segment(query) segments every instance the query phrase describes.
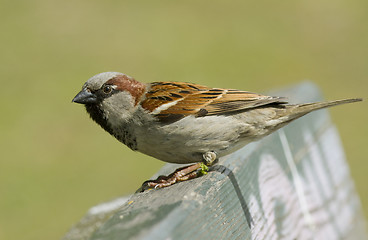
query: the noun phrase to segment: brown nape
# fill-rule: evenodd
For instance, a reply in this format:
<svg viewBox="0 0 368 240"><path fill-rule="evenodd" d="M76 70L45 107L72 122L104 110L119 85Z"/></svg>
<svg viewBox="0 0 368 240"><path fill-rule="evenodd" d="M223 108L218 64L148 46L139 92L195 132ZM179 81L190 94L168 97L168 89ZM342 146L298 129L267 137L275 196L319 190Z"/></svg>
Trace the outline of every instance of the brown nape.
<svg viewBox="0 0 368 240"><path fill-rule="evenodd" d="M137 81L133 78L129 77L126 75L119 75L107 81L106 84L111 84L117 86L116 90L123 91L127 91L134 97L135 101L135 105L137 105L141 99L146 89L146 87L144 84Z"/></svg>

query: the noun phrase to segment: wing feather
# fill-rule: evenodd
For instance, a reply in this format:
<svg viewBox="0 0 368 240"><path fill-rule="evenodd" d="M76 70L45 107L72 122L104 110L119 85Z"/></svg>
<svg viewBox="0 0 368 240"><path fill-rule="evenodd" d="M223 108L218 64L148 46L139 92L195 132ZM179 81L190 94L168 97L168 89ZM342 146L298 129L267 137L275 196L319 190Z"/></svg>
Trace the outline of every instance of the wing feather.
<svg viewBox="0 0 368 240"><path fill-rule="evenodd" d="M189 115L193 115L199 117L214 115L234 114L238 112L270 104L286 104L285 98L268 96L263 95L240 90L230 89L210 88L196 84L177 82L153 82L150 86L145 99L142 103L142 107L152 113L162 122L174 122Z"/></svg>

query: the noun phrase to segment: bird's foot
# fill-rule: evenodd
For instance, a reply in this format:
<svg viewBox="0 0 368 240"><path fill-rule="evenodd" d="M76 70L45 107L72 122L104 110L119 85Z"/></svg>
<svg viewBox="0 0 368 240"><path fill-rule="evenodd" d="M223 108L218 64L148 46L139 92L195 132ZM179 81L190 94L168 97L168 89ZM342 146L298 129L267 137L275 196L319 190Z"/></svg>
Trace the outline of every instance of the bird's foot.
<svg viewBox="0 0 368 240"><path fill-rule="evenodd" d="M149 189L153 189L162 188L173 185L177 182L185 181L188 180L196 178L203 175L207 174L209 169L208 168L204 163L197 163L192 165L176 169L174 172L167 176L160 176L155 180L149 180L143 183L141 188L140 191L142 192Z"/></svg>

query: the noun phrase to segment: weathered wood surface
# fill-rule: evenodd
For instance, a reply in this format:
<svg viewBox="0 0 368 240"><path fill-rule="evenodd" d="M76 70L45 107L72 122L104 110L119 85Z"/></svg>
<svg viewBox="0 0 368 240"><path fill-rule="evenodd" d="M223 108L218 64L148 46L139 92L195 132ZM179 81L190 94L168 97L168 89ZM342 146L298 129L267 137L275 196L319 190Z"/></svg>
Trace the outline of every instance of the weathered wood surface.
<svg viewBox="0 0 368 240"><path fill-rule="evenodd" d="M211 172L206 176L166 188L132 195L129 199L123 198L92 208L86 216L65 235L64 239L90 239L94 240L121 239L281 239L367 239L361 206L351 178L336 128L331 122L326 110L321 110L300 119L258 142L252 143L232 154L221 159L218 165L211 168ZM318 89L310 83L304 83L294 88L276 92L275 95L289 96L291 102L309 102L321 100ZM167 174L179 166L168 163L158 174Z"/></svg>

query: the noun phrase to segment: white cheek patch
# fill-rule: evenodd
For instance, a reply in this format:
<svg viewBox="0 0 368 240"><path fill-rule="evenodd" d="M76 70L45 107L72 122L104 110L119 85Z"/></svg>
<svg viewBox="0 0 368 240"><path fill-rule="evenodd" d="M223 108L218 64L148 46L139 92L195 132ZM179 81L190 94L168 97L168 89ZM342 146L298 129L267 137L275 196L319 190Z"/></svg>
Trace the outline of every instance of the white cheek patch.
<svg viewBox="0 0 368 240"><path fill-rule="evenodd" d="M134 105L134 100L130 93L125 92L121 92L116 94L115 94L110 97L105 99L102 103L105 117L106 117L111 125L119 125L123 122L129 120L130 117L131 119L132 113L137 109Z"/></svg>

